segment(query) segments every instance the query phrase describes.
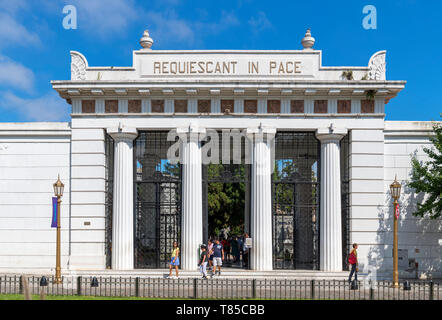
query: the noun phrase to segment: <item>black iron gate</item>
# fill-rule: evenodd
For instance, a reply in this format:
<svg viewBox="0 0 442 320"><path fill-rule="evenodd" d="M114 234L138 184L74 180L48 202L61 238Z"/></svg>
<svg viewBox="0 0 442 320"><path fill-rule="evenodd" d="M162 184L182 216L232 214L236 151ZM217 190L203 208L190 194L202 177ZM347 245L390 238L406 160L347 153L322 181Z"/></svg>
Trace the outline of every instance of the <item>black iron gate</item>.
<svg viewBox="0 0 442 320"><path fill-rule="evenodd" d="M275 139L275 167L272 177L272 200L273 222L273 264L275 269L319 269L319 199L320 144L314 133L290 132L277 132Z"/></svg>
<svg viewBox="0 0 442 320"><path fill-rule="evenodd" d="M108 269L112 267L112 226L113 204L113 186L114 164L114 140L107 134L105 134L105 157L106 155L105 164L105 244L106 266Z"/></svg>
<svg viewBox="0 0 442 320"><path fill-rule="evenodd" d="M349 135L347 135L340 141L341 179L341 195L342 229L342 239L343 261L343 270L349 270L348 257L351 249L350 236L350 190L349 167Z"/></svg>
<svg viewBox="0 0 442 320"><path fill-rule="evenodd" d="M176 141L167 141L167 132L161 131L141 132L135 142L134 154L135 170L135 268L164 268L168 267L174 241L180 242L181 235L181 164L172 164L167 158L168 148Z"/></svg>

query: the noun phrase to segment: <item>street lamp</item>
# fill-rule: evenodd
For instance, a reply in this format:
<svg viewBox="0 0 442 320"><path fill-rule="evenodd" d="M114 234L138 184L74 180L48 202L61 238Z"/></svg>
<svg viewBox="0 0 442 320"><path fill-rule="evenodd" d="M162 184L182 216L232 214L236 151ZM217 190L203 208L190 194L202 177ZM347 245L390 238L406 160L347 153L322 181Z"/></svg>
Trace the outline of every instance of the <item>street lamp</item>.
<svg viewBox="0 0 442 320"><path fill-rule="evenodd" d="M58 174L58 179L53 185L54 190L54 194L57 198L57 226L56 247L56 266L55 283L60 285L62 281L61 277L60 256L60 211L61 197L63 196L64 186L60 179L60 177Z"/></svg>
<svg viewBox="0 0 442 320"><path fill-rule="evenodd" d="M397 288L399 287L398 270L398 217L396 213L397 208L398 204L398 200L400 196L401 184L397 180L397 176L395 176L395 180L390 186L391 195L394 201L393 203L394 205L393 213L394 219L394 229L393 252L393 287Z"/></svg>

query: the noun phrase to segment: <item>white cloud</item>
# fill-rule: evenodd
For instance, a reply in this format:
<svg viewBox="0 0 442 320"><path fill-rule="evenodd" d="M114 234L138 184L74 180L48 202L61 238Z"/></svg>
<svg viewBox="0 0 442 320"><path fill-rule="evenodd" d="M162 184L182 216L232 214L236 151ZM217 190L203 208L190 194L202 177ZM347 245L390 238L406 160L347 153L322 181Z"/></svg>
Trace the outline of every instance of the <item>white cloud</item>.
<svg viewBox="0 0 442 320"><path fill-rule="evenodd" d="M19 10L28 8L28 3L24 0L0 0L0 8L3 12L4 11L11 13L14 13Z"/></svg>
<svg viewBox="0 0 442 320"><path fill-rule="evenodd" d="M0 94L0 109L12 111L20 115L24 121L65 121L69 119L69 114L70 106L61 98L60 98L56 92L51 92L41 97L34 99L30 98L30 99L21 98L10 92Z"/></svg>
<svg viewBox="0 0 442 320"><path fill-rule="evenodd" d="M174 43L178 42L179 43L184 42L193 43L195 38L195 33L190 23L182 19L178 18L174 12L165 13L157 12L148 12L146 15L146 21L148 21L148 28L151 36L154 40L154 42L156 38L159 43Z"/></svg>
<svg viewBox="0 0 442 320"><path fill-rule="evenodd" d="M77 9L77 15L78 29L96 33L101 36L106 37L110 36L116 33L124 33L130 23L138 18L138 11L133 0L81 0L66 0L64 4L74 5Z"/></svg>
<svg viewBox="0 0 442 320"><path fill-rule="evenodd" d="M260 11L256 17L251 17L248 22L249 24L252 28L252 32L257 33L259 33L267 29L272 29L274 28L272 24L264 12Z"/></svg>
<svg viewBox="0 0 442 320"><path fill-rule="evenodd" d="M218 34L231 27L239 25L240 23L234 13L222 11L219 20L212 22L193 20L188 20L180 18L172 9L166 12L157 12L151 11L146 13L147 28L148 28L151 36L158 44L183 43L190 46L195 45L196 42L202 41L205 36ZM206 15L206 12L199 12L203 15Z"/></svg>
<svg viewBox="0 0 442 320"><path fill-rule="evenodd" d="M26 27L20 23L13 17L5 13L0 13L0 49L11 45L16 44L23 46L34 45L40 44L40 38L36 33L28 31Z"/></svg>
<svg viewBox="0 0 442 320"><path fill-rule="evenodd" d="M34 74L31 70L19 63L14 61L7 57L0 54L0 85L3 85L5 87L17 88L30 92L33 90L34 82Z"/></svg>

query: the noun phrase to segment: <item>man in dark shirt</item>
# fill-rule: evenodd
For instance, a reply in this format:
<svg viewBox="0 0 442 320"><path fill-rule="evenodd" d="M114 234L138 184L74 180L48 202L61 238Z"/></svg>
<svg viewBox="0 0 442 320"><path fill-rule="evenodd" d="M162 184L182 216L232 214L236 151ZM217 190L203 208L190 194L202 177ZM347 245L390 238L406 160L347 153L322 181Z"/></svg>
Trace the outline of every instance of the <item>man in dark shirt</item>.
<svg viewBox="0 0 442 320"><path fill-rule="evenodd" d="M215 244L213 247L213 262L214 270L212 274L212 275L216 274L217 268L218 265L218 275L221 275L221 272L222 260L224 260L224 252L223 247L220 243L219 239L217 239Z"/></svg>
<svg viewBox="0 0 442 320"><path fill-rule="evenodd" d="M207 273L206 268L208 261L208 256L205 244L200 247L201 249L199 265L200 271L203 275L203 279L207 279Z"/></svg>

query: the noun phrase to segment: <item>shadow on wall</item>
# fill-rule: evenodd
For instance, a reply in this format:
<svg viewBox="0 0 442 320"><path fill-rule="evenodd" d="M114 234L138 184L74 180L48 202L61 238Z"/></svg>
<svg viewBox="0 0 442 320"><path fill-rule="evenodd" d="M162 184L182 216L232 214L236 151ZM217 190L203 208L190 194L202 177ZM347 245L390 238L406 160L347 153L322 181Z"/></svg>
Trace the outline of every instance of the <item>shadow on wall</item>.
<svg viewBox="0 0 442 320"><path fill-rule="evenodd" d="M442 236L442 219L431 219L427 217L417 217L413 216L413 212L415 212L417 203L421 203L424 199L425 195L422 193L416 193L413 188L408 187L409 178L408 180L401 181L401 196L399 200L400 210L400 215L398 223L398 250L404 249L408 250L408 260L405 267L399 260L399 278L414 278L418 277L419 279L438 278L442 278L442 263L441 246L438 241ZM384 273L386 278L392 278L393 262L392 256L393 244L393 230L394 224L393 217L394 213L393 202L389 189L386 195L384 206L378 206L378 212L379 226L377 232L376 241L379 245L371 247L368 253L367 261L369 265L375 267L380 275ZM417 273L413 259L418 263L418 268ZM411 171L408 177L411 178Z"/></svg>

